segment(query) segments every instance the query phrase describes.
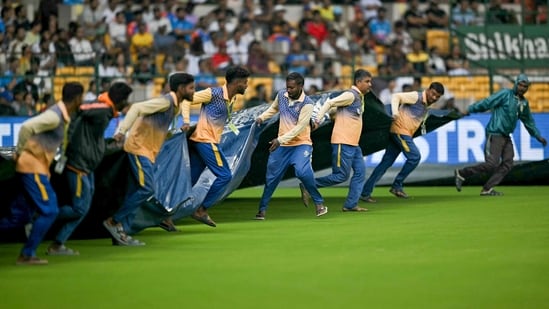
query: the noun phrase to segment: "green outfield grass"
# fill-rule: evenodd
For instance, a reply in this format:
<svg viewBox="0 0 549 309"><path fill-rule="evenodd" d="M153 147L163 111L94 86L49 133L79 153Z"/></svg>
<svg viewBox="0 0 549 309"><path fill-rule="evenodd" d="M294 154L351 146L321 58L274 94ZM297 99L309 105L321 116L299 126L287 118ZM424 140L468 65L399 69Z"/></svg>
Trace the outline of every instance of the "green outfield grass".
<svg viewBox="0 0 549 309"><path fill-rule="evenodd" d="M453 187L409 187L406 192L414 198L404 200L389 195L387 187L377 187L375 193L378 204L361 204L371 210L365 213L342 213L341 208L346 192L345 188L321 189L330 211L325 217L315 218L313 208L302 207L298 189L277 189L264 222L253 220L262 188L240 190L209 212L219 227L211 228L186 218L177 223L180 232L168 233L156 228L148 229L135 237L147 243L146 247L112 247L108 239L69 241L69 246L82 252L79 257L51 257L49 266L14 266L21 244L0 244L0 308L215 308L548 308L549 301L549 187L498 187L506 195L501 197L479 197L480 187L466 187L458 194ZM42 245L38 251L44 253L46 246Z"/></svg>

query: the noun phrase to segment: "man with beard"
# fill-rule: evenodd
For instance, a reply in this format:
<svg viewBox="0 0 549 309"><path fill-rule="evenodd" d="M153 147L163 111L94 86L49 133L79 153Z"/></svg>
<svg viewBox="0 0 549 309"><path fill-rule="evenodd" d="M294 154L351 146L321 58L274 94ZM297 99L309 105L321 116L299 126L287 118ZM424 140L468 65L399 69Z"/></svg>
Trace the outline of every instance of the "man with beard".
<svg viewBox="0 0 549 309"><path fill-rule="evenodd" d="M195 130L191 136L189 146L192 186L196 183L206 166L216 177L201 204L192 215L193 219L215 228L217 224L211 219L207 210L211 208L232 178L232 174L222 150L219 145L225 124L236 134L240 133L231 120L232 109L238 94L243 95L247 87L249 71L243 67L237 66L228 68L225 75L226 85L219 87L210 87L195 93L189 101L184 101L182 110L183 120L182 130L188 131L190 121L190 105L201 104L199 119Z"/></svg>
<svg viewBox="0 0 549 309"><path fill-rule="evenodd" d="M195 88L193 75L185 73L173 73L167 78L170 86L170 92L162 96L145 101L132 104L124 120L119 126L114 138L117 142L121 142L125 139L124 150L128 153L131 173L131 177L128 192L124 203L121 208L117 210L115 214L102 223L114 238L113 245L132 246L140 246L145 244L125 233L131 226L137 209L147 200L154 196L154 166L156 158L165 139L169 128L173 121L175 116L179 114L181 102L185 100L192 100ZM125 135L129 130L129 134L126 140Z"/></svg>
<svg viewBox="0 0 549 309"><path fill-rule="evenodd" d="M371 197L374 186L385 173L389 167L391 167L398 156L402 152L406 158L406 162L399 173L394 180L390 192L399 198L409 198L403 189L403 182L407 177L419 164L421 157L419 150L413 140L414 133L421 127L424 132L425 121L427 117L428 107L437 101L444 93L444 86L438 82L433 82L426 90L396 93L392 95L391 106L393 120L390 130L390 141L385 150L385 153L381 161L376 167L364 185L360 199L367 202L372 203L377 201Z"/></svg>
<svg viewBox="0 0 549 309"><path fill-rule="evenodd" d="M512 89L504 89L468 107L468 113L476 113L491 110L491 117L486 128L485 158L485 162L477 165L455 170L455 184L458 192L462 190L462 185L466 178L479 173L491 173L490 177L484 185L480 193L481 196L499 196L504 194L493 189L493 188L500 183L511 169L513 165L514 149L512 140L510 134L515 130L518 120L521 120L530 135L536 138L543 146L547 145L546 139L541 136L539 130L537 129L529 107L529 102L524 96L528 89L530 84L528 77L524 74L519 74Z"/></svg>
<svg viewBox="0 0 549 309"><path fill-rule="evenodd" d="M316 205L316 216L320 217L328 212L328 208L323 205L324 201L315 184L314 173L311 164L313 146L310 136L311 129L310 125L313 109L313 101L303 92L304 78L299 73L293 72L286 77L286 89L279 90L271 106L255 120L258 125L271 118L278 112L280 113L278 137L270 141L269 156L264 190L260 201L259 210L255 217L256 220L264 220L269 201L289 166L293 166L297 177Z"/></svg>

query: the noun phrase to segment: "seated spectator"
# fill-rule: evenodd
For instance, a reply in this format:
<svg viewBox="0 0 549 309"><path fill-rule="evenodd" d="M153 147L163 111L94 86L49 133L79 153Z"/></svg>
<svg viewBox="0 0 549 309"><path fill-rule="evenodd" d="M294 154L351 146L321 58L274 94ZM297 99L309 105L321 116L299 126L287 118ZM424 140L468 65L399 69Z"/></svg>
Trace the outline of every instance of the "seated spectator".
<svg viewBox="0 0 549 309"><path fill-rule="evenodd" d="M427 73L435 75L438 75L445 74L447 70L446 69L446 62L444 58L439 54L438 49L436 46L431 47L431 48L429 52L429 59L427 65Z"/></svg>
<svg viewBox="0 0 549 309"><path fill-rule="evenodd" d="M84 37L84 30L81 26L77 26L76 33L74 37L70 39L69 44L75 60L75 65L80 66L93 66L95 63L95 52L93 49L90 41Z"/></svg>
<svg viewBox="0 0 549 309"><path fill-rule="evenodd" d="M459 45L454 45L451 50L450 54L446 60L446 66L449 74L454 76L459 75L470 75L469 68L469 63L467 59L461 53Z"/></svg>
<svg viewBox="0 0 549 309"><path fill-rule="evenodd" d="M227 46L225 42L221 41L218 45L218 51L211 57L211 61L213 70L216 74L224 74L225 71L233 64L230 56L227 52Z"/></svg>
<svg viewBox="0 0 549 309"><path fill-rule="evenodd" d="M94 102L97 98L97 93L98 93L97 89L97 85L95 79L93 79L89 82L87 91L84 95L83 103L84 102Z"/></svg>
<svg viewBox="0 0 549 309"><path fill-rule="evenodd" d="M381 1L379 0L360 0L359 3L361 10L362 8L363 19L367 22L377 17L378 11L378 10L382 5Z"/></svg>
<svg viewBox="0 0 549 309"><path fill-rule="evenodd" d="M340 36L338 32L332 29L328 38L321 43L320 50L324 65L332 65L332 71L337 77L341 77L341 65L348 64L352 56L347 38Z"/></svg>
<svg viewBox="0 0 549 309"><path fill-rule="evenodd" d="M151 62L150 58L147 56L141 56L138 60L133 71L132 78L135 83L142 85L146 85L151 84L156 73L154 66Z"/></svg>
<svg viewBox="0 0 549 309"><path fill-rule="evenodd" d="M237 27L233 32L231 38L227 42L227 51L231 58L234 65L246 65L248 56L248 48L250 41L249 41L243 37L243 28Z"/></svg>
<svg viewBox="0 0 549 309"><path fill-rule="evenodd" d="M403 18L406 24L406 27L412 38L418 40L422 40L422 41L426 39L426 27L429 22L427 18L424 13L419 10L419 0L410 0L408 9L404 13Z"/></svg>
<svg viewBox="0 0 549 309"><path fill-rule="evenodd" d="M114 59L108 54L103 54L101 63L97 66L97 73L100 78L108 77L109 78L122 77L122 73L118 71L117 67L115 65ZM91 89L91 84L90 87Z"/></svg>
<svg viewBox="0 0 549 309"><path fill-rule="evenodd" d="M172 25L169 19L165 16L164 17L164 13L159 6L155 6L153 10L153 18L152 20L148 22L149 30L149 32L153 34L154 35L158 32L161 27L165 27L164 28L165 33L171 33L172 31Z"/></svg>
<svg viewBox="0 0 549 309"><path fill-rule="evenodd" d="M132 20L128 20L126 16L127 30L127 34L130 39L134 34L138 32L139 25L143 23L146 25L146 23L143 17L143 13L142 9L138 9L133 12L133 18ZM147 32L148 30L148 25L147 27Z"/></svg>
<svg viewBox="0 0 549 309"><path fill-rule="evenodd" d="M483 26L485 22L485 13L480 2L480 0L470 0L470 7L472 11L474 16L474 21L473 19L472 25L479 26Z"/></svg>
<svg viewBox="0 0 549 309"><path fill-rule="evenodd" d="M333 22L335 18L334 9L333 5L331 0L322 0L320 5L316 8L320 13L321 17L327 22L329 23Z"/></svg>
<svg viewBox="0 0 549 309"><path fill-rule="evenodd" d="M217 79L213 73L213 69L212 62L210 58L204 58L199 61L200 73L195 75L195 79L196 91L202 90L210 87L214 87L218 85Z"/></svg>
<svg viewBox="0 0 549 309"><path fill-rule="evenodd" d="M80 16L80 24L84 32L84 36L90 41L94 41L98 37L102 37L106 32L107 25L105 22L105 17L103 16L104 10L100 5L99 0L90 0L89 3L85 4L81 15Z"/></svg>
<svg viewBox="0 0 549 309"><path fill-rule="evenodd" d="M328 34L328 28L325 22L322 18L318 10L313 10L313 17L311 21L307 22L306 27L306 32L312 37L316 40L316 47L320 47L321 43L327 38Z"/></svg>
<svg viewBox="0 0 549 309"><path fill-rule="evenodd" d="M410 52L412 46L413 40L411 36L405 29L405 23L399 20L394 23L393 33L392 31L388 36L385 45L388 46L392 46L396 41L400 42L402 47L402 52L406 54Z"/></svg>
<svg viewBox="0 0 549 309"><path fill-rule="evenodd" d="M69 38L68 31L64 29L59 29L53 37L57 63L57 67L70 66L74 65L74 59L69 42Z"/></svg>
<svg viewBox="0 0 549 309"><path fill-rule="evenodd" d="M143 22L138 25L138 31L131 37L131 41L130 50L132 54L132 58L134 57L151 56L154 46L154 38L152 34L148 32L146 24Z"/></svg>
<svg viewBox="0 0 549 309"><path fill-rule="evenodd" d="M489 24L517 24L518 22L516 17L514 13L502 7L501 0L491 0L490 5L486 11L486 22Z"/></svg>
<svg viewBox="0 0 549 309"><path fill-rule="evenodd" d="M466 26L474 24L475 17L473 11L469 6L470 0L459 0L457 5L452 9L452 26Z"/></svg>
<svg viewBox="0 0 549 309"><path fill-rule="evenodd" d="M18 82L22 80L22 78L18 75L22 75L18 72L19 64L19 59L16 57L11 56L8 60L7 68L6 69L3 73L3 75L0 79L0 88L7 89L8 85L13 84L12 88Z"/></svg>
<svg viewBox="0 0 549 309"><path fill-rule="evenodd" d="M31 46L38 43L40 39L40 34L42 30L42 26L40 21L39 20L35 20L34 22L33 20L32 26L30 30L26 32L24 40L24 43Z"/></svg>
<svg viewBox="0 0 549 309"><path fill-rule="evenodd" d="M29 46L29 44L25 43L26 32L25 28L21 27L17 27L15 31L15 38L13 38L9 44L8 48L8 52L12 55L10 56L21 57L22 54L23 56L23 46Z"/></svg>
<svg viewBox="0 0 549 309"><path fill-rule="evenodd" d="M267 93L267 89L265 85L261 83L255 86L255 95L245 102L244 109L249 108L257 106L268 103L271 101L268 94Z"/></svg>
<svg viewBox="0 0 549 309"><path fill-rule="evenodd" d="M174 45L177 40L176 39L173 35L169 34L166 27L162 25L154 35L153 39L154 43L154 50L157 52L162 53L166 53L166 51L170 49Z"/></svg>
<svg viewBox="0 0 549 309"><path fill-rule="evenodd" d="M386 106L390 106L391 104L391 99L393 94L397 92L396 81L393 77L387 82L387 87L383 89L379 92L379 96L378 96L381 102Z"/></svg>
<svg viewBox="0 0 549 309"><path fill-rule="evenodd" d="M128 49L129 45L128 35L126 21L124 13L120 11L115 14L114 22L109 23L108 27L108 31L110 39L110 43L112 48L120 50L124 50Z"/></svg>
<svg viewBox="0 0 549 309"><path fill-rule="evenodd" d="M444 10L439 7L439 0L429 0L429 5L425 12L425 16L427 17L427 21L426 27L429 29L448 29L449 19L448 14Z"/></svg>
<svg viewBox="0 0 549 309"><path fill-rule="evenodd" d="M285 61L285 65L288 72L295 72L299 73L304 76L308 75L312 68L313 64L310 60L308 55L301 50L301 45L299 41L295 41L291 43L290 53L286 57Z"/></svg>
<svg viewBox="0 0 549 309"><path fill-rule="evenodd" d="M412 51L406 55L406 60L411 64L414 73L418 74L425 74L427 71L427 64L429 60L429 55L424 51L422 42L418 40L415 40L412 47Z"/></svg>
<svg viewBox="0 0 549 309"><path fill-rule="evenodd" d="M20 4L19 4L15 7L14 11L15 17L15 26L18 27L22 27L26 29L27 31L31 29L32 25L30 21L28 20L27 15L27 9L24 5Z"/></svg>
<svg viewBox="0 0 549 309"><path fill-rule="evenodd" d="M406 56L402 51L401 43L397 41L392 47L388 49L386 57L386 64L389 71L390 75L407 75L413 72L413 69L410 63L407 61Z"/></svg>
<svg viewBox="0 0 549 309"><path fill-rule="evenodd" d="M383 7L379 7L377 17L370 21L369 26L371 33L376 40L376 43L381 45L385 44L387 38L391 32L391 26L390 22L386 18L386 9Z"/></svg>
<svg viewBox="0 0 549 309"><path fill-rule="evenodd" d="M31 93L32 96L34 101L37 102L39 99L39 91L38 87L34 82L34 78L35 74L33 71L29 70L25 72L25 74L24 79L15 85L13 90L14 96L16 92L17 93L23 93L27 92Z"/></svg>
<svg viewBox="0 0 549 309"><path fill-rule="evenodd" d="M17 114L18 116L31 117L37 114L35 110L35 102L33 98L31 93L27 92L26 92L24 93L23 94L22 101L20 102L20 106L18 111Z"/></svg>
<svg viewBox="0 0 549 309"><path fill-rule="evenodd" d="M191 35L194 30L194 26L191 22L186 19L186 12L184 7L177 7L176 12L175 19L171 21L173 32L177 39L179 37L183 37L188 44L191 40Z"/></svg>
<svg viewBox="0 0 549 309"><path fill-rule="evenodd" d="M269 66L269 62L271 59L271 57L267 51L263 49L261 45L258 41L254 41L250 43L248 51L248 58L247 67L251 74L257 74L261 75L270 74Z"/></svg>

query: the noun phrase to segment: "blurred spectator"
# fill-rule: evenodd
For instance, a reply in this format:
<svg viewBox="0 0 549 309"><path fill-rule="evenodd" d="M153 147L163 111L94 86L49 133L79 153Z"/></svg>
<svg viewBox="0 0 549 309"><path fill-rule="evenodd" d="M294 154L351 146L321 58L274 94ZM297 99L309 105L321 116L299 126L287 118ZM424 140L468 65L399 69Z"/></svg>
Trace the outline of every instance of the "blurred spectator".
<svg viewBox="0 0 549 309"><path fill-rule="evenodd" d="M439 7L439 0L429 0L429 3L428 7L425 11L425 15L428 21L426 27L429 29L447 29L449 23L449 19L448 15L444 10Z"/></svg>
<svg viewBox="0 0 549 309"><path fill-rule="evenodd" d="M243 30L241 27L237 27L233 32L231 38L227 42L227 52L231 57L232 61L234 65L246 65L248 56L248 47L251 42L244 38L243 37Z"/></svg>
<svg viewBox="0 0 549 309"><path fill-rule="evenodd" d="M104 10L99 5L99 0L89 0L89 4L84 4L84 8L80 17L80 24L83 28L84 32L84 36L90 41L94 41L97 37L102 36L106 33L106 27L105 18L103 15Z"/></svg>
<svg viewBox="0 0 549 309"><path fill-rule="evenodd" d="M258 41L254 41L250 43L248 51L248 56L247 67L251 74L260 74L258 75L270 74L269 65L268 66L271 57L267 51L263 49L261 45Z"/></svg>
<svg viewBox="0 0 549 309"><path fill-rule="evenodd" d="M196 5L196 4L191 1L188 1L185 6L186 18L187 22L188 20L194 27L198 22L199 18L198 16L194 14L194 9Z"/></svg>
<svg viewBox="0 0 549 309"><path fill-rule="evenodd" d="M113 49L118 50L126 50L129 48L129 44L127 28L124 12L119 11L115 15L114 19L108 26L108 32L110 40L110 44Z"/></svg>
<svg viewBox="0 0 549 309"><path fill-rule="evenodd" d="M457 5L452 9L452 24L455 26L462 26L473 25L475 20L474 14L470 6L470 0L459 0Z"/></svg>
<svg viewBox="0 0 549 309"><path fill-rule="evenodd" d="M127 26L127 34L130 39L134 34L138 32L138 28L141 23L145 24L148 31L148 27L143 17L143 11L140 9L133 11L133 20L126 20Z"/></svg>
<svg viewBox="0 0 549 309"><path fill-rule="evenodd" d="M216 74L224 74L225 70L229 68L232 64L233 65L231 57L227 52L227 45L224 41L220 41L218 45L218 52L214 53L211 59L212 66L213 70ZM200 69L200 60L199 62L199 71Z"/></svg>
<svg viewBox="0 0 549 309"><path fill-rule="evenodd" d="M393 32L391 32L387 38L386 42L386 46L392 46L396 42L400 42L400 46L402 46L402 52L406 54L410 52L413 41L411 36L405 29L405 23L399 20L394 23L394 27Z"/></svg>
<svg viewBox="0 0 549 309"><path fill-rule="evenodd" d="M212 10L212 13L217 16L221 14L226 17L230 19L237 17L235 11L228 6L228 1L226 0L217 0L217 2L218 6Z"/></svg>
<svg viewBox="0 0 549 309"><path fill-rule="evenodd" d="M35 104L35 112L36 114L40 113L44 111L49 107L55 103L54 101L53 103L53 96L49 93L45 93L42 97L41 101L36 101Z"/></svg>
<svg viewBox="0 0 549 309"><path fill-rule="evenodd" d="M313 94L311 93L310 92L312 88L316 89L316 92L321 91L319 90L324 89L324 81L322 77L322 73L321 66L314 66L313 65L312 70L309 74L310 75L305 76L304 87L304 89L308 89L306 93L309 94Z"/></svg>
<svg viewBox="0 0 549 309"><path fill-rule="evenodd" d="M100 79L101 78L107 77L109 78L120 77L122 76L121 71L120 73L115 65L115 62L111 55L107 54L103 54L101 57L102 59L101 63L97 66L97 73ZM90 87L91 89L91 84Z"/></svg>
<svg viewBox="0 0 549 309"><path fill-rule="evenodd" d="M111 0L107 1L107 4L102 13L102 18L107 25L109 25L114 22L116 18L116 14L119 12L123 13L123 11L121 7L119 7L119 0Z"/></svg>
<svg viewBox="0 0 549 309"><path fill-rule="evenodd" d="M81 26L77 26L75 36L69 40L69 44L75 60L75 65L80 66L93 66L95 63L95 53L89 40L84 37L84 30Z"/></svg>
<svg viewBox="0 0 549 309"><path fill-rule="evenodd" d="M410 63L415 74L425 74L427 71L427 64L429 60L429 56L427 52L423 48L423 44L420 40L415 40L412 46L412 51L406 55L406 60Z"/></svg>
<svg viewBox="0 0 549 309"><path fill-rule="evenodd" d="M25 72L29 71L33 74L31 70L32 68L33 56L31 48L31 46L24 44L23 46L22 53L19 59L19 65L18 72Z"/></svg>
<svg viewBox="0 0 549 309"><path fill-rule="evenodd" d="M480 4L480 0L470 0L470 7L472 11L474 16L474 21L473 19L472 25L480 26L484 25L485 21L485 13L482 8L482 5Z"/></svg>
<svg viewBox="0 0 549 309"><path fill-rule="evenodd" d="M31 93L32 96L35 102L39 100L39 90L37 86L34 82L34 72L29 70L25 72L25 74L24 79L16 84L13 90L14 96L16 92L17 93L22 93L27 92Z"/></svg>
<svg viewBox="0 0 549 309"><path fill-rule="evenodd" d="M133 81L139 84L144 85L151 84L156 73L154 66L151 62L150 58L147 56L143 56L138 59L133 72L132 77Z"/></svg>
<svg viewBox="0 0 549 309"><path fill-rule="evenodd" d="M328 29L320 14L319 10L313 10L313 16L312 20L307 23L306 28L307 33L316 40L316 47L320 47L321 43L327 38L328 34Z"/></svg>
<svg viewBox="0 0 549 309"><path fill-rule="evenodd" d="M441 75L446 73L446 62L444 58L439 54L438 49L436 46L431 47L431 48L429 52L429 60L427 64L427 72L430 74L437 75Z"/></svg>
<svg viewBox="0 0 549 309"><path fill-rule="evenodd" d="M57 59L57 66L60 67L71 65L74 65L74 59L69 42L69 33L64 29L59 29L54 36L55 55L55 59Z"/></svg>
<svg viewBox="0 0 549 309"><path fill-rule="evenodd" d="M59 27L58 24L58 17L55 15L50 15L49 18L48 27L44 29L43 27L42 31L47 31L52 34L56 33Z"/></svg>
<svg viewBox="0 0 549 309"><path fill-rule="evenodd" d="M193 44L193 40L197 37L199 37L203 52L210 55L214 54L217 48L213 42L209 32L207 30L209 21L209 17L205 16L201 16L198 21L191 36L191 44Z"/></svg>
<svg viewBox="0 0 549 309"><path fill-rule="evenodd" d="M15 25L16 23L15 13L13 7L4 5L1 9L0 14L0 32L4 32L6 31L6 27L9 23Z"/></svg>
<svg viewBox="0 0 549 309"><path fill-rule="evenodd" d="M370 29L371 33L374 37L376 39L376 43L381 45L385 44L387 38L391 32L391 26L390 22L386 18L386 9L383 7L379 7L377 17L371 20L369 24Z"/></svg>
<svg viewBox="0 0 549 309"><path fill-rule="evenodd" d="M502 7L501 0L490 0L490 5L486 11L486 22L489 24L517 24L518 22L516 17L514 13Z"/></svg>
<svg viewBox="0 0 549 309"><path fill-rule="evenodd" d="M400 42L396 41L387 51L386 60L386 64L391 76L392 75L406 75L410 74L413 70L411 64L407 61L406 56L402 51L402 47Z"/></svg>
<svg viewBox="0 0 549 309"><path fill-rule="evenodd" d="M165 33L171 33L172 31L172 25L169 19L165 16L164 17L164 13L159 6L155 6L153 10L153 18L152 20L148 22L149 32L153 34L154 35L158 32L159 28L163 26L165 29Z"/></svg>
<svg viewBox="0 0 549 309"><path fill-rule="evenodd" d="M10 84L13 84L11 88L17 83L23 79L19 76L23 75L17 71L19 67L19 60L17 57L11 56L13 57L8 58L8 63L6 69L0 78L0 88L6 89Z"/></svg>
<svg viewBox="0 0 549 309"><path fill-rule="evenodd" d="M27 16L27 11L25 6L20 4L16 6L14 11L15 15L15 23L16 27L23 27L26 31L30 30L32 25L28 19ZM48 28L43 28L46 29Z"/></svg>
<svg viewBox="0 0 549 309"><path fill-rule="evenodd" d="M39 61L37 75L34 82L41 86L38 88L42 91L46 90L51 91L53 85L51 77L55 74L56 60L56 54L55 47L47 37L48 36L43 35L41 40L38 45L37 44L34 51L34 55Z"/></svg>
<svg viewBox="0 0 549 309"><path fill-rule="evenodd" d="M19 57L23 55L23 46L27 46L30 44L25 43L26 31L23 27L20 27L16 28L16 33L15 37L10 43L8 47L8 51L12 56Z"/></svg>
<svg viewBox="0 0 549 309"><path fill-rule="evenodd" d="M41 24L39 20L34 20L33 22L30 30L26 32L24 40L24 43L31 46L39 42L40 40L40 33L42 29L42 28Z"/></svg>
<svg viewBox="0 0 549 309"><path fill-rule="evenodd" d="M184 38L186 42L191 42L191 35L194 30L194 25L186 19L186 12L183 6L176 9L176 16L174 20L172 20L172 27L174 34L176 38L180 37Z"/></svg>
<svg viewBox="0 0 549 309"><path fill-rule="evenodd" d="M132 59L139 58L143 56L152 56L152 53L154 45L154 38L152 34L148 32L146 24L143 22L138 25L138 31L131 37L130 50L132 54Z"/></svg>
<svg viewBox="0 0 549 309"><path fill-rule="evenodd" d="M198 74L200 72L199 65L199 60L203 58L205 55L201 37L196 35L191 42L189 49L189 53L186 53L184 57L187 59L188 63L187 73L194 75Z"/></svg>
<svg viewBox="0 0 549 309"><path fill-rule="evenodd" d="M126 22L129 23L135 20L135 16L133 8L134 4L133 1L130 1L126 0L125 3L124 7L122 11L124 14Z"/></svg>
<svg viewBox="0 0 549 309"><path fill-rule="evenodd" d="M89 82L88 87L88 88L85 94L84 93L84 97L83 101L86 102L93 102L97 99L97 95L98 91L97 86L95 79L93 79Z"/></svg>
<svg viewBox="0 0 549 309"><path fill-rule="evenodd" d="M389 112L391 109L391 99L393 94L397 92L399 92L396 86L397 86L396 81L395 79L390 79L388 82L387 87L380 91L378 96L380 100L384 105L386 111Z"/></svg>
<svg viewBox="0 0 549 309"><path fill-rule="evenodd" d="M162 25L154 35L153 38L154 46L154 50L158 53L160 53L165 54L167 50L168 50L174 45L177 40L174 36L169 34L167 30L165 25ZM182 47L186 47L185 43Z"/></svg>
<svg viewBox="0 0 549 309"><path fill-rule="evenodd" d="M378 74L373 77L372 80L372 86L371 91L376 94L380 94L383 89L387 88L390 80L395 78L390 77L391 74L386 64L381 63L377 67Z"/></svg>
<svg viewBox="0 0 549 309"><path fill-rule="evenodd" d="M41 21L43 29L47 29L51 15L59 16L58 5L58 1L56 0L40 0L38 8L37 16L37 19Z"/></svg>
<svg viewBox="0 0 549 309"><path fill-rule="evenodd" d="M13 107L12 107L10 102L13 100L11 99L12 98L8 99L5 98L3 93L0 92L0 116L15 116L17 115Z"/></svg>
<svg viewBox="0 0 549 309"><path fill-rule="evenodd" d="M302 51L301 47L301 43L298 41L294 41L291 45L290 51L285 60L285 65L288 72L296 72L306 77L312 69L313 64L310 60L308 55Z"/></svg>
<svg viewBox="0 0 549 309"><path fill-rule="evenodd" d="M351 37L351 34L349 24L354 21L349 21L347 17L343 15L343 9L339 6L334 6L333 9L334 15L334 19L332 23L331 24L332 29L336 30L343 35L349 38Z"/></svg>
<svg viewBox="0 0 549 309"><path fill-rule="evenodd" d="M340 36L336 30L331 30L328 38L321 43L320 50L325 68L331 66L332 71L337 77L341 76L341 65L348 64L352 56L349 48L349 44L348 40L344 36Z"/></svg>
<svg viewBox="0 0 549 309"><path fill-rule="evenodd" d="M429 22L427 18L424 13L419 10L419 0L410 0L408 9L403 13L403 18L406 24L407 29L413 39L422 40L422 41L426 39L426 27Z"/></svg>
<svg viewBox="0 0 549 309"><path fill-rule="evenodd" d="M331 0L321 0L321 5L317 6L316 10L318 10L321 16L325 21L329 23L333 22L335 18L334 13L334 8Z"/></svg>
<svg viewBox="0 0 549 309"><path fill-rule="evenodd" d="M22 102L21 100L19 110L17 114L19 116L31 117L37 114L35 108L35 102L33 98L31 93L27 92L25 92L24 94L23 92Z"/></svg>
<svg viewBox="0 0 549 309"><path fill-rule="evenodd" d="M360 6L362 10L364 20L368 22L372 19L377 17L378 11L378 10L382 5L381 1L379 0L360 0Z"/></svg>
<svg viewBox="0 0 549 309"><path fill-rule="evenodd" d="M25 114L25 110L22 111L21 109L24 108L24 97L28 92L24 90L26 89L20 88L16 88L13 92L13 99L10 104L14 111L17 116L22 116L21 113Z"/></svg>
<svg viewBox="0 0 549 309"><path fill-rule="evenodd" d="M446 60L446 65L449 75L470 75L469 68L469 63L467 59L461 53L459 45L454 45L451 50L450 54Z"/></svg>
<svg viewBox="0 0 549 309"><path fill-rule="evenodd" d="M221 14L221 15L210 20L210 23L207 29L210 33L216 33L216 35L226 41L229 37L230 33L236 29L236 24L231 22L228 18Z"/></svg>
<svg viewBox="0 0 549 309"><path fill-rule="evenodd" d="M151 6L151 1L149 0L141 0L141 6L143 17L143 21L148 24L149 22L153 20L154 16L154 8L155 7Z"/></svg>
<svg viewBox="0 0 549 309"><path fill-rule="evenodd" d="M212 62L210 58L204 58L199 61L200 74L195 75L195 79L196 91L202 90L210 87L214 87L218 85L217 79L213 73L213 69Z"/></svg>

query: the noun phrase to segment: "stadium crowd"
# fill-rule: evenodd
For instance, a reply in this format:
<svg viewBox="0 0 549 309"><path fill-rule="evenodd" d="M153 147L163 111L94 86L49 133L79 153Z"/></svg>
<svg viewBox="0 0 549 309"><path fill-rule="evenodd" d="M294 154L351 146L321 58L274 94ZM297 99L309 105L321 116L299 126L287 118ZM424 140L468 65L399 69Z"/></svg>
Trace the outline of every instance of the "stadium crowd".
<svg viewBox="0 0 549 309"><path fill-rule="evenodd" d="M518 19L516 13L504 8L501 0L491 0L485 4L480 0L460 0L443 9L437 0L422 2L415 0L405 3L406 9L401 15L389 14L386 6L378 0L345 1L334 4L329 0L313 1L307 0L291 5L283 0L243 0L239 7L230 6L227 0L215 1L205 14L196 14L196 9L203 1L148 0L134 1L113 0L63 1L66 3L81 3L82 11L69 22L67 28L60 28L59 6L62 1L41 0L32 20L28 18L27 6L22 1L2 0L0 34L0 115L32 116L53 103L52 80L57 68L65 66L92 67L95 77L88 86L86 100L93 100L113 82L122 80L134 85L147 85L153 83L153 78L175 71L185 71L195 76L198 90L217 84L216 76L222 76L230 65L242 65L248 68L253 76L268 76L297 72L306 77L305 89L310 95L316 92L342 88L343 67L351 65L372 68L380 78L374 78L373 90L379 94L383 91L389 94L402 89L395 89L394 76L418 76L426 74L443 74L458 75L469 74L469 64L457 45L453 46L446 55L435 46L426 49L426 31L434 29L449 31L456 25L510 24L519 22L530 23L547 23L546 2L525 0L527 9ZM298 6L302 11L298 20L290 20L288 10ZM267 93L261 100L269 100L271 94Z"/></svg>

